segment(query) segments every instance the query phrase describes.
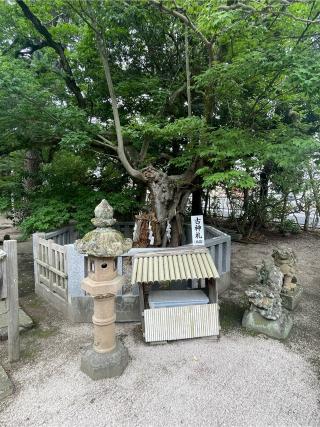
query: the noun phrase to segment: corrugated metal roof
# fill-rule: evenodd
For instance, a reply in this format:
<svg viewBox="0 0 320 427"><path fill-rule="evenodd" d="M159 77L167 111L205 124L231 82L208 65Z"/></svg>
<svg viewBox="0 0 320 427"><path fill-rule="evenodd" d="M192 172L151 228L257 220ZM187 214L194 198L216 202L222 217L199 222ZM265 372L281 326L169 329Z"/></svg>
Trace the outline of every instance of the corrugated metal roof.
<svg viewBox="0 0 320 427"><path fill-rule="evenodd" d="M133 261L132 284L150 283L172 281L178 281L192 279L219 278L219 275L209 252L207 248L193 248L188 250L175 249L158 252L143 253L135 255Z"/></svg>

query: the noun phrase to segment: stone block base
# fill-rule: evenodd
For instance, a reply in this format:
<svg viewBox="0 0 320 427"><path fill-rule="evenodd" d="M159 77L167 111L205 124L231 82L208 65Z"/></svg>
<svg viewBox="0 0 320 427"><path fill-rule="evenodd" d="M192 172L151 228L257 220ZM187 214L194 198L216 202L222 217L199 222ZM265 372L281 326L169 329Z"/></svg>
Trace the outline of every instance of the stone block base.
<svg viewBox="0 0 320 427"><path fill-rule="evenodd" d="M282 301L282 305L289 310L293 310L297 307L300 302L302 298L303 290L302 286L298 285L297 285L293 292L286 293L282 293L280 294Z"/></svg>
<svg viewBox="0 0 320 427"><path fill-rule="evenodd" d="M50 291L46 286L36 283L35 289L35 293L40 296L48 302L64 315L69 320L76 323L92 323L93 307L93 298L90 296L69 296L67 300L62 299L59 295ZM116 296L116 322L140 322L140 311L139 294L127 294L119 295ZM222 274L220 279L217 279L217 286L219 294L220 294L230 287L230 272Z"/></svg>
<svg viewBox="0 0 320 427"><path fill-rule="evenodd" d="M116 349L109 353L98 353L92 349L87 350L83 355L81 359L81 371L88 375L91 379L96 380L107 378L116 377L121 375L125 369L128 363L129 359L129 355L127 350L121 342L117 341Z"/></svg>
<svg viewBox="0 0 320 427"><path fill-rule="evenodd" d="M123 294L125 295L120 295L116 296L116 322L125 322L140 321L140 310L139 295Z"/></svg>
<svg viewBox="0 0 320 427"><path fill-rule="evenodd" d="M0 400L4 399L5 398L13 393L13 385L10 379L1 365L0 366Z"/></svg>
<svg viewBox="0 0 320 427"><path fill-rule="evenodd" d="M287 311L283 310L281 317L277 320L269 320L263 317L260 313L255 310L246 310L243 317L242 322L242 326L251 331L264 334L272 338L281 339L286 339L290 332L293 324L293 319L291 314Z"/></svg>

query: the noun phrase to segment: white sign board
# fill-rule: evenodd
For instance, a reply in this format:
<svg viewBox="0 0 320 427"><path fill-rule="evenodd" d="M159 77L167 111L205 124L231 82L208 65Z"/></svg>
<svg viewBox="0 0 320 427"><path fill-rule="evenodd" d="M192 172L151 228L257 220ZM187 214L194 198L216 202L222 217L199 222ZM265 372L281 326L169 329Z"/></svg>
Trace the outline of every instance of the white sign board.
<svg viewBox="0 0 320 427"><path fill-rule="evenodd" d="M192 244L195 245L203 245L203 247L205 243L204 234L204 230L203 215L199 215L195 216L191 216L191 220L192 238Z"/></svg>

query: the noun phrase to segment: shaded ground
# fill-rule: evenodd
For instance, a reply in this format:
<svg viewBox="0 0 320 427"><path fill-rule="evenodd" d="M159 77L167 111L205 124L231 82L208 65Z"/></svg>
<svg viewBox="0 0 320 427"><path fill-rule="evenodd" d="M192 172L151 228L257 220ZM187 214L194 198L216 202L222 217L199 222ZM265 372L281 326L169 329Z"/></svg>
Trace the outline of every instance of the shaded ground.
<svg viewBox="0 0 320 427"><path fill-rule="evenodd" d="M142 340L140 326L136 324L118 325L117 329L120 337L130 349L131 361L122 378L93 382L79 371L81 353L92 342L92 327L84 324L73 325L62 319L61 315L34 295L26 292L32 289L32 284L28 285L28 273L21 283L23 296L19 301L36 322L38 326L22 335L22 360L10 366L7 360L5 343L0 343L0 355L2 363L11 376L16 386L16 393L0 404L0 426L103 426L116 425L127 426L190 425L265 426L320 425L319 396L319 335L320 271L319 252L320 240L319 236L312 234L282 239L270 238L264 243L246 245L238 243L232 244L232 288L224 294L221 300L221 319L222 329L221 340L217 343L204 339L180 341L161 346L147 346ZM290 244L297 253L299 265L298 279L305 289L303 300L296 312L294 329L288 340L283 343L264 337L247 334L239 327L245 304L242 291L255 279L255 265L260 263L264 256L271 256L272 248L281 242ZM30 256L30 245L20 246L20 269L27 267ZM33 271L29 268L30 282Z"/></svg>

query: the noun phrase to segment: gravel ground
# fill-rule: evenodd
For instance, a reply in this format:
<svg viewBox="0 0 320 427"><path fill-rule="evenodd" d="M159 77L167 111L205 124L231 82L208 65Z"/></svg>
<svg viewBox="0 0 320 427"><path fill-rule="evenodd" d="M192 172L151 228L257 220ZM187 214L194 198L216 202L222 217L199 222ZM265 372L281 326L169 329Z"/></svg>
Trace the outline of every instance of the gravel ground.
<svg viewBox="0 0 320 427"><path fill-rule="evenodd" d="M59 333L44 340L36 363L30 362L11 373L18 392L3 404L3 411L0 415L0 425L8 427L25 426L135 426L186 425L193 426L208 425L245 426L288 425L320 425L320 415L317 405L318 383L312 368L301 356L289 350L282 343L260 337L244 336L231 331L217 343L204 339L177 342L161 346L148 346L142 342L139 327L135 325L124 325L117 328L131 355L130 363L122 377L93 382L79 370L80 355L91 339L91 328L87 325L71 326L65 323Z"/></svg>
<svg viewBox="0 0 320 427"><path fill-rule="evenodd" d="M318 375L320 364L319 356L320 286L319 247L320 240L318 235L305 235L297 237L284 239L270 239L259 244L232 244L232 287L222 298L221 320L223 327L221 341L215 342L205 339L180 341L161 346L148 346L143 343L139 324L118 325L117 330L120 338L129 349L131 360L127 369L120 378L93 382L79 370L81 353L92 343L92 326L83 324L73 325L62 319L58 313L32 295L20 298L24 307L37 323L37 328L22 335L22 361L10 366L6 358L6 343L0 342L0 359L16 386L15 394L0 403L0 426L10 427L65 426L142 426L179 425L198 426L207 425L244 426L320 426L319 391ZM305 286L304 299L295 314L295 324L289 339L284 343L260 336L252 336L244 333L240 326L242 311L243 291L254 279L254 265L260 263L263 257L270 255L273 247L284 241L292 246L297 253L299 261L299 281Z"/></svg>

